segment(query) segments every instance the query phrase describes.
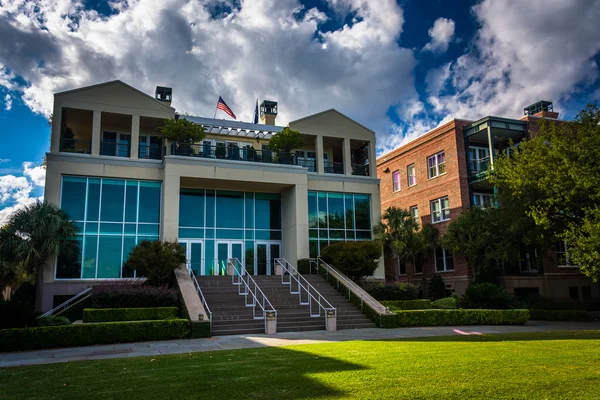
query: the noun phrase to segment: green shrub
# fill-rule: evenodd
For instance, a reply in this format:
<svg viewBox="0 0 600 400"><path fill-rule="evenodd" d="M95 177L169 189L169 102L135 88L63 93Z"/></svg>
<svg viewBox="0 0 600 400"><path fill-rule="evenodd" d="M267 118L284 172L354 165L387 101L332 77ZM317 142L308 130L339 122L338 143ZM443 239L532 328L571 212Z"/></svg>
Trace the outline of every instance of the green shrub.
<svg viewBox="0 0 600 400"><path fill-rule="evenodd" d="M206 338L211 336L210 323L210 321L200 321L196 322L192 322L191 325L191 330L190 337L193 338Z"/></svg>
<svg viewBox="0 0 600 400"><path fill-rule="evenodd" d="M418 298L418 290L416 286L410 283L404 283L403 282L399 283L380 284L371 289L368 290L369 294L378 300L414 300Z"/></svg>
<svg viewBox="0 0 600 400"><path fill-rule="evenodd" d="M173 271L182 264L186 262L185 252L183 247L179 244L175 242L150 241L144 240L137 245L130 253L124 268L131 270L136 270L138 274L145 277L148 285L159 287L166 284L171 285L173 281Z"/></svg>
<svg viewBox="0 0 600 400"><path fill-rule="evenodd" d="M157 307L155 308L105 308L97 309L89 308L83 310L83 323L102 322L129 321L158 320L169 319L178 317L178 307Z"/></svg>
<svg viewBox="0 0 600 400"><path fill-rule="evenodd" d="M171 289L166 286L156 287L135 283L118 283L116 284L102 284L93 286L91 298L92 298L92 308L141 308L164 307L179 307L179 302L178 293L176 289Z"/></svg>
<svg viewBox="0 0 600 400"><path fill-rule="evenodd" d="M19 328L36 326L36 318L37 314L30 310L26 305L15 303L10 301L6 301L0 298L0 329Z"/></svg>
<svg viewBox="0 0 600 400"><path fill-rule="evenodd" d="M410 310L397 312L397 322L399 327L422 326L441 326L464 325L510 325L525 324L529 318L529 314L528 310L513 310L467 309L445 310L433 310Z"/></svg>
<svg viewBox="0 0 600 400"><path fill-rule="evenodd" d="M356 242L338 242L325 247L322 251L322 257L324 261L332 265L357 283L362 279L373 274L378 265L378 260L381 256L382 248L376 241L358 241Z"/></svg>
<svg viewBox="0 0 600 400"><path fill-rule="evenodd" d="M131 342L178 339L188 338L190 334L190 322L185 319L174 319L170 320L127 322L113 322L94 324L77 324L65 326L53 326L17 329L0 330L0 351L22 351L46 348L82 346Z"/></svg>
<svg viewBox="0 0 600 400"><path fill-rule="evenodd" d="M377 322L377 326L381 328L387 329L396 328L397 326L397 316L394 314L383 314L379 316L379 321Z"/></svg>
<svg viewBox="0 0 600 400"><path fill-rule="evenodd" d="M446 297L447 293L444 280L442 276L437 274L432 276L432 277L428 282L428 294L430 299L434 300Z"/></svg>
<svg viewBox="0 0 600 400"><path fill-rule="evenodd" d="M457 306L457 302L456 298L452 297L447 297L440 299L436 300L431 304L431 308L436 309L454 309L458 308Z"/></svg>
<svg viewBox="0 0 600 400"><path fill-rule="evenodd" d="M509 309L515 305L515 298L507 292L502 286L491 283L482 283L478 284L471 284L467 288L460 301L461 308L478 309Z"/></svg>
<svg viewBox="0 0 600 400"><path fill-rule="evenodd" d="M304 144L304 140L301 135L299 131L293 130L286 126L282 131L274 135L269 142L269 149L275 151L284 152L288 153L295 149L302 147Z"/></svg>
<svg viewBox="0 0 600 400"><path fill-rule="evenodd" d="M416 300L396 300L380 301L384 306L389 307L391 311L398 310L415 310L428 309L432 308L431 300L427 299L420 299Z"/></svg>
<svg viewBox="0 0 600 400"><path fill-rule="evenodd" d="M37 326L56 326L71 325L71 321L66 317L62 316L49 316L45 317L40 317L36 318Z"/></svg>
<svg viewBox="0 0 600 400"><path fill-rule="evenodd" d="M542 310L530 309L531 320L550 321L585 321L593 319L586 310Z"/></svg>

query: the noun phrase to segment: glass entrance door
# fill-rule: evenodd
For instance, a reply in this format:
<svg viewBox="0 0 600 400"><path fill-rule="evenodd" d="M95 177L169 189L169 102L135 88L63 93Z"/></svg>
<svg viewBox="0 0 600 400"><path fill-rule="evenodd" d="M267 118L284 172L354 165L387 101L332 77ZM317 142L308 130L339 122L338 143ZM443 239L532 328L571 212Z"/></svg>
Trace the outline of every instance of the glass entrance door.
<svg viewBox="0 0 600 400"><path fill-rule="evenodd" d="M237 258L243 266L243 242L239 241L217 241L216 244L216 271L214 271L214 275L227 275L227 263L228 259L233 258Z"/></svg>
<svg viewBox="0 0 600 400"><path fill-rule="evenodd" d="M275 259L280 257L281 242L256 242L256 248L255 252L256 256L255 261L255 275L270 275L274 274Z"/></svg>
<svg viewBox="0 0 600 400"><path fill-rule="evenodd" d="M186 255L186 261L195 275L209 275L205 269L204 263L203 242L202 240L189 240L178 243L184 247Z"/></svg>

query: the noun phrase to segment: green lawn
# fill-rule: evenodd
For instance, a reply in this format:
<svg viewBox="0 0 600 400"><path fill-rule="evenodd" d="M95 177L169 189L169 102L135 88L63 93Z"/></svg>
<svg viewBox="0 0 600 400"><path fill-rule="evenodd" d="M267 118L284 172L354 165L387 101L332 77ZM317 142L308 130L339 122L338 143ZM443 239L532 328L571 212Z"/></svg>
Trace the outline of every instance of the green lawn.
<svg viewBox="0 0 600 400"><path fill-rule="evenodd" d="M112 398L139 399L187 398L210 399L310 399L314 398L409 399L600 399L600 332L563 332L427 338L392 341L359 341L339 343L225 351L179 355L77 362L37 366L0 369L0 398L14 398L107 399Z"/></svg>

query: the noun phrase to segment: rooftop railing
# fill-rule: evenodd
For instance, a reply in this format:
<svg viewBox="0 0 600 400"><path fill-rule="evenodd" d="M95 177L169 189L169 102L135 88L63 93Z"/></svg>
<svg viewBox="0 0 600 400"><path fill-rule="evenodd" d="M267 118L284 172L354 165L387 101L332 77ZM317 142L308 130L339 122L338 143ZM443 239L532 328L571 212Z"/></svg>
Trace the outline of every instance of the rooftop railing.
<svg viewBox="0 0 600 400"><path fill-rule="evenodd" d="M101 142L101 148L100 155L122 157L130 157L130 143Z"/></svg>
<svg viewBox="0 0 600 400"><path fill-rule="evenodd" d="M84 154L91 154L91 140L68 139L62 138L60 145L60 152L66 152Z"/></svg>
<svg viewBox="0 0 600 400"><path fill-rule="evenodd" d="M370 175L369 170L369 165L367 164L352 164L352 175L363 176L368 176Z"/></svg>
<svg viewBox="0 0 600 400"><path fill-rule="evenodd" d="M324 161L324 171L325 173L334 174L344 174L344 167L342 162Z"/></svg>
<svg viewBox="0 0 600 400"><path fill-rule="evenodd" d="M165 148L161 146L151 145L139 144L139 158L143 159L147 159L160 160L164 157L165 153Z"/></svg>
<svg viewBox="0 0 600 400"><path fill-rule="evenodd" d="M214 146L206 144L198 144L178 143L176 142L172 144L171 151L172 155L203 158L242 161L275 164L298 165L297 158L295 153L279 152L267 150L257 150L250 147L218 146Z"/></svg>

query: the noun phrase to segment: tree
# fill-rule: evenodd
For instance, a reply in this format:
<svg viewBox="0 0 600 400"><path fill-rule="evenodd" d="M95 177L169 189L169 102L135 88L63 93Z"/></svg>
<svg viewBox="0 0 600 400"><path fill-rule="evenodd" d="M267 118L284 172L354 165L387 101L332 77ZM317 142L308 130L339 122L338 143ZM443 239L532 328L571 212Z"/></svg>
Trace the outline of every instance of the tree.
<svg viewBox="0 0 600 400"><path fill-rule="evenodd" d="M186 262L185 251L181 245L175 242L165 242L144 240L137 245L130 253L124 268L136 271L147 279L146 281L149 285L158 287L172 283L172 274L174 270L182 264Z"/></svg>
<svg viewBox="0 0 600 400"><path fill-rule="evenodd" d="M580 112L573 122L557 122L540 119L539 130L533 138L522 143L513 155L499 157L494 164L495 173L491 180L501 189L508 192L534 221L536 225L552 233L556 237L567 241L570 259L579 264L581 272L598 282L600 276L600 161L600 110L596 103L592 103Z"/></svg>
<svg viewBox="0 0 600 400"><path fill-rule="evenodd" d="M8 224L4 227L3 238L0 242L0 259L10 262L11 257L15 257L23 267L25 272L36 277L36 303L38 310L41 300L42 276L43 268L50 258L62 254L74 254L80 251L78 243L72 239L79 232L75 224L62 209L52 204L38 201L34 203L16 211L9 217Z"/></svg>
<svg viewBox="0 0 600 400"><path fill-rule="evenodd" d="M7 295L9 295L12 288L16 287L24 279L25 275L23 271L22 264L20 263L16 253L16 248L21 238L15 237L5 226L0 229L0 301L1 299L2 291L8 288Z"/></svg>
<svg viewBox="0 0 600 400"><path fill-rule="evenodd" d="M159 130L163 137L179 143L188 143L192 144L201 142L205 138L206 134L202 126L183 118L175 119L176 118L164 119L164 125L159 128Z"/></svg>
<svg viewBox="0 0 600 400"><path fill-rule="evenodd" d="M304 141L299 132L291 129L289 127L285 127L282 131L274 135L269 142L269 148L274 151L282 152L287 153L304 145Z"/></svg>
<svg viewBox="0 0 600 400"><path fill-rule="evenodd" d="M349 277L354 281L358 283L364 278L373 274L378 265L378 260L381 256L381 245L376 241L359 241L355 242L340 242L334 243L326 247L322 251L322 256L323 260L331 264Z"/></svg>

